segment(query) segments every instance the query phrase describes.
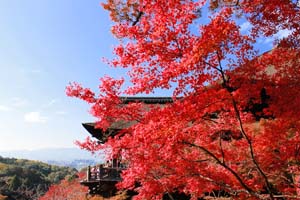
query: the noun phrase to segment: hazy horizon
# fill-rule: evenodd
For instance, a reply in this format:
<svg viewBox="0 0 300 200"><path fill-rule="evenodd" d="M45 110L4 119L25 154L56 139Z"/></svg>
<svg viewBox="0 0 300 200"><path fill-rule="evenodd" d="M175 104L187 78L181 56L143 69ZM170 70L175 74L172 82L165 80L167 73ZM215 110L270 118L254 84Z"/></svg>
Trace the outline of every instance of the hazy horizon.
<svg viewBox="0 0 300 200"><path fill-rule="evenodd" d="M92 153L82 149L78 148L41 148L43 149L29 150L20 150L4 151L0 151L0 155L1 157L14 158L21 159L36 160L44 162L51 161L64 161L85 160L89 160L102 161L105 156L104 151L93 154Z"/></svg>
<svg viewBox="0 0 300 200"><path fill-rule="evenodd" d="M64 147L66 146L60 147L53 147L55 146L45 147L37 148L27 149L23 148L25 149L11 149L1 150L0 148L0 153L2 152L17 151L32 151L45 150L60 149L78 149L83 151L87 151L79 148L81 147L79 147L74 144L74 147Z"/></svg>

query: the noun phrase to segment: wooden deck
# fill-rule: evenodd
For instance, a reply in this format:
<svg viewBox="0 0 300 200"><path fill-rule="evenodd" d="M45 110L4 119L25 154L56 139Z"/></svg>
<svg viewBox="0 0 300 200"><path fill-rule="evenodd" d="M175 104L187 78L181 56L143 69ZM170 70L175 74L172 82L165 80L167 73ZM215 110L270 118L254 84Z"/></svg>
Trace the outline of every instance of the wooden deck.
<svg viewBox="0 0 300 200"><path fill-rule="evenodd" d="M89 193L92 194L100 194L104 196L112 196L117 190L115 186L117 182L121 181L121 175L120 177L121 171L125 168L115 167L102 167L98 166L92 167L89 166L87 169L87 173L86 178L79 183L89 188Z"/></svg>

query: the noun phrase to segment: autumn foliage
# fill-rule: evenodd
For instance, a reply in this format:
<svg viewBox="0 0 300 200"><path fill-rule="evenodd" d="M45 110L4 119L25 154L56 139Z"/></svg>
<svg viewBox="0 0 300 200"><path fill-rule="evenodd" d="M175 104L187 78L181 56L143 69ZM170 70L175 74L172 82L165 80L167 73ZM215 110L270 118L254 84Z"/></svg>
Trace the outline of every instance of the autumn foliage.
<svg viewBox="0 0 300 200"><path fill-rule="evenodd" d="M80 185L79 181L84 178L84 173L78 173L78 177L72 177L66 178L63 180L58 184L51 185L49 189L46 194L39 199L40 200L86 200L87 198L87 192L88 192L87 188L81 185Z"/></svg>
<svg viewBox="0 0 300 200"><path fill-rule="evenodd" d="M80 144L82 147L94 151L111 146L113 156L121 154L129 163L129 168L122 173L123 181L119 184L120 188L135 189L139 193L135 199L161 199L164 194L172 199L172 194L176 192L183 193L195 200L214 191L222 191L236 199L256 199L295 198L299 194L300 152L300 12L295 0L237 0L231 1L179 0L157 1L149 0L123 1L109 0L104 6L111 14L114 24L112 31L115 36L120 39L120 44L114 50L115 58L108 63L112 66L128 69L130 86L124 87L125 79L117 80L110 77L102 77L98 95L78 84L71 84L67 89L67 94L87 101L91 106L91 114L97 118L97 127L105 130L115 121L137 121L134 125L119 133L119 137L112 138L103 146L90 139ZM155 94L156 89L165 89L172 92L174 102L163 107L155 106L146 106L138 102L123 105L119 96ZM259 53L257 40L273 37L281 30L290 30L289 36L275 41L269 52ZM247 34L241 32L239 19L250 24ZM209 12L209 19L203 20L201 13Z"/></svg>

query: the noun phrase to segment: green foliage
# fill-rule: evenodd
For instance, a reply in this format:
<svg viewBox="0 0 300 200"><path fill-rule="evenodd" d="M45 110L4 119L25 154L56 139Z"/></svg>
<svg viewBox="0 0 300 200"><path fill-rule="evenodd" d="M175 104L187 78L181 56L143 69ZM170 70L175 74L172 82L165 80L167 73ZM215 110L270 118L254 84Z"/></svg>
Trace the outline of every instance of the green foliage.
<svg viewBox="0 0 300 200"><path fill-rule="evenodd" d="M33 199L37 199L45 193L48 189L50 185L59 183L63 179L67 176L71 179L72 177L76 175L77 171L76 169L67 167L62 167L50 165L41 162L21 159L8 158L4 158L0 156L0 194L5 196L9 199L13 200L15 199L22 200Z"/></svg>
<svg viewBox="0 0 300 200"><path fill-rule="evenodd" d="M9 189L14 191L18 189L20 187L22 183L20 179L17 175L14 175L10 180L8 183Z"/></svg>

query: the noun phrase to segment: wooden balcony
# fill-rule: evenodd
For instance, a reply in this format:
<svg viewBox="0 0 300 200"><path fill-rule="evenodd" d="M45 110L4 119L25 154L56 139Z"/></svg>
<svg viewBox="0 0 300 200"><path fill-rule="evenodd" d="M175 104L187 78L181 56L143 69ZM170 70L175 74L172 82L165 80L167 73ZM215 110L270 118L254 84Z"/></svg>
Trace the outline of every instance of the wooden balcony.
<svg viewBox="0 0 300 200"><path fill-rule="evenodd" d="M100 194L105 197L108 197L113 195L117 190L115 186L117 182L121 181L121 175L120 177L121 171L125 168L119 167L102 167L102 165L98 166L90 167L87 168L87 172L86 179L80 181L80 185L81 184L88 187L89 189L89 193L92 194Z"/></svg>

